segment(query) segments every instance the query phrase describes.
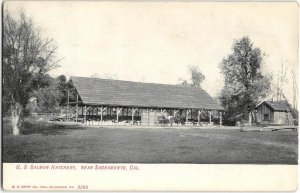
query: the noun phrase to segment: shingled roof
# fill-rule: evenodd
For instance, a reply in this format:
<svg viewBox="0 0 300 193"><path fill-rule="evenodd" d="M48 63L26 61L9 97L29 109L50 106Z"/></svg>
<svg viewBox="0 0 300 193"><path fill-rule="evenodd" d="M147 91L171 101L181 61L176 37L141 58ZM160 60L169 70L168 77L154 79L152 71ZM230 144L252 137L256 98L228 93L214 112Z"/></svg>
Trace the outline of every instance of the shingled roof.
<svg viewBox="0 0 300 193"><path fill-rule="evenodd" d="M71 79L81 99L84 104L97 105L117 106L138 107L158 108L197 109L224 110L211 96L210 96L201 88L190 87L175 85L146 83L127 81L95 78L77 77L72 76Z"/></svg>
<svg viewBox="0 0 300 193"><path fill-rule="evenodd" d="M265 103L271 107L274 111L288 111L288 108L286 104L285 105L285 101L265 101Z"/></svg>

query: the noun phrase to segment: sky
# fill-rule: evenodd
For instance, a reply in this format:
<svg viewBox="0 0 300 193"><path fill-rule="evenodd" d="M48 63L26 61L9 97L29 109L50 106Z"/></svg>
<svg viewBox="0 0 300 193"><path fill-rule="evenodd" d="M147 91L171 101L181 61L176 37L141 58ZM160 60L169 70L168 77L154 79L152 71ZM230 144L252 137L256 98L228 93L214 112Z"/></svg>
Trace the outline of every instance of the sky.
<svg viewBox="0 0 300 193"><path fill-rule="evenodd" d="M231 48L234 41L248 35L255 47L259 47L265 54L262 72L275 74L279 72L283 62L287 68L287 81L285 85L284 93L292 103L292 96L293 80L290 70L294 70L298 78L298 5L294 2L285 3L273 2L242 2L237 3L211 2L119 2L73 1L6 1L4 7L14 13L21 8L32 18L34 22L41 30L43 36L52 37L58 45L58 56L65 58L60 62L61 67L50 72L51 76L55 77L62 74L69 76L81 76L88 77L96 74L102 78L111 77L124 80L169 84L177 84L180 79L189 79L188 66L194 65L199 67L206 78L201 86L214 98L224 85L223 76L220 71L219 65L223 58L231 53Z"/></svg>

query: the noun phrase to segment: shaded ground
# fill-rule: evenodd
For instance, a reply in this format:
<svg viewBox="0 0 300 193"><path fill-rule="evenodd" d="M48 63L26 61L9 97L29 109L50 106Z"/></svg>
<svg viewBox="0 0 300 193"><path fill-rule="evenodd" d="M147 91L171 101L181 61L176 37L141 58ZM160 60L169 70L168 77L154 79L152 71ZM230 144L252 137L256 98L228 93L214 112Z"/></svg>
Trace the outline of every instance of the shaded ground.
<svg viewBox="0 0 300 193"><path fill-rule="evenodd" d="M3 162L62 162L85 163L190 163L213 164L224 164L228 163L243 164L297 164L298 132L294 131L254 132L241 132L237 130L203 129L186 129L164 128L155 129L139 128L130 129L118 128L92 127L68 125L57 125L49 123L39 122L32 123L28 122L24 123L21 131L22 135L18 136L13 136L8 122L4 120L3 137Z"/></svg>

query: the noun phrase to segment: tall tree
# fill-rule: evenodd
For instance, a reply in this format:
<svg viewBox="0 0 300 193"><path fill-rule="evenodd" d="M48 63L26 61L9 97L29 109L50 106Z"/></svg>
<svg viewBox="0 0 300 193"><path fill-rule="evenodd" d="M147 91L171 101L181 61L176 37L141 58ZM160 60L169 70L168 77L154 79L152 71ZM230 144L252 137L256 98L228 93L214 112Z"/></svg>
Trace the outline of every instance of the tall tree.
<svg viewBox="0 0 300 193"><path fill-rule="evenodd" d="M65 75L60 75L56 80L57 84L57 88L61 94L60 103L59 101L60 106L66 104L68 100L68 96L69 97L69 101L71 101L75 102L76 100L76 90L73 83L71 79L70 78L67 82L67 77L66 79Z"/></svg>
<svg viewBox="0 0 300 193"><path fill-rule="evenodd" d="M263 62L263 55L260 49L253 46L253 44L248 37L244 37L240 39L235 41L232 47L232 53L223 59L220 65L221 71L224 75L225 79L225 84L218 97L221 103L225 107L225 112L224 119L235 121L240 118L248 119L247 118L248 115L250 124L251 124L252 113L254 109L258 102L267 96L270 91L271 77L263 74L261 69Z"/></svg>
<svg viewBox="0 0 300 193"><path fill-rule="evenodd" d="M19 13L13 16L8 10L5 9L3 17L3 58L2 62L3 66L3 76L2 80L3 90L3 94L9 101L11 108L13 132L14 135L19 135L20 116L23 109L24 110L33 91L38 89L43 86L45 86L42 77L49 71L58 67L58 62L61 60L56 58L57 52L56 54L57 47L52 39L43 39L39 30L34 24L32 20L26 16L25 12L21 10Z"/></svg>
<svg viewBox="0 0 300 193"><path fill-rule="evenodd" d="M202 73L198 66L189 66L188 68L189 76L190 74L189 80L181 79L179 79L179 84L184 86L197 87L201 87L202 82L205 80L205 75L203 74ZM192 112L192 117L195 116L197 116L197 112L195 111Z"/></svg>
<svg viewBox="0 0 300 193"><path fill-rule="evenodd" d="M69 97L70 102L75 102L77 98L76 93L76 91L71 80L67 81L66 77L63 75L58 76L57 78L53 78L48 75L44 75L43 78L44 83L45 82L46 86L40 88L32 92L32 98L34 102L29 105L27 105L26 112L27 113L31 112L40 113L55 113L60 112L60 106L64 105L68 102L68 95Z"/></svg>
<svg viewBox="0 0 300 193"><path fill-rule="evenodd" d="M37 90L33 92L32 96L35 97L37 102L36 107L36 112L45 113L50 113L59 112L60 108L59 109L60 101L61 101L63 97L63 93L59 90L59 83L60 83L58 78L55 79L50 77L49 75L45 75L44 78L44 82L47 83L47 86L42 87Z"/></svg>
<svg viewBox="0 0 300 193"><path fill-rule="evenodd" d="M191 85L193 86L200 87L202 82L205 80L205 76L202 73L200 69L196 66L190 66L189 69L191 76Z"/></svg>
<svg viewBox="0 0 300 193"><path fill-rule="evenodd" d="M281 66L281 68L277 73L273 74L273 81L271 88L272 88L272 92L271 95L272 99L279 101L284 100L284 95L283 88L285 87L285 83L287 83L287 78L288 64L287 66L285 61L284 63L282 59Z"/></svg>
<svg viewBox="0 0 300 193"><path fill-rule="evenodd" d="M185 80L181 79L179 79L180 84L186 86L190 86L201 87L201 83L205 80L205 75L203 75L200 69L196 66L189 66L188 70L189 70L190 77L190 81Z"/></svg>

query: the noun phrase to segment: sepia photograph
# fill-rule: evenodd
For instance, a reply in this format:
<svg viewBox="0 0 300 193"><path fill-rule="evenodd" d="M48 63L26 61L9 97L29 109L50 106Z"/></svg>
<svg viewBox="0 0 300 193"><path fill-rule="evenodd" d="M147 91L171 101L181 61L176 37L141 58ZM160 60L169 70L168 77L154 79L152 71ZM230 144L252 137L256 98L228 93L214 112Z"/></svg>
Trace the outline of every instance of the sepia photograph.
<svg viewBox="0 0 300 193"><path fill-rule="evenodd" d="M81 170L92 168L96 170L139 170L137 165L126 166L113 164L179 164L198 165L205 164L246 165L298 165L298 42L299 35L298 6L296 2L172 2L66 1L5 1L2 6L2 163L17 164L15 169L57 169L76 170L76 167L68 164L94 164L86 167L81 166ZM79 186L84 191L88 186ZM50 165L38 166L37 163ZM67 164L61 167L57 163ZM112 164L103 166L95 164Z"/></svg>

